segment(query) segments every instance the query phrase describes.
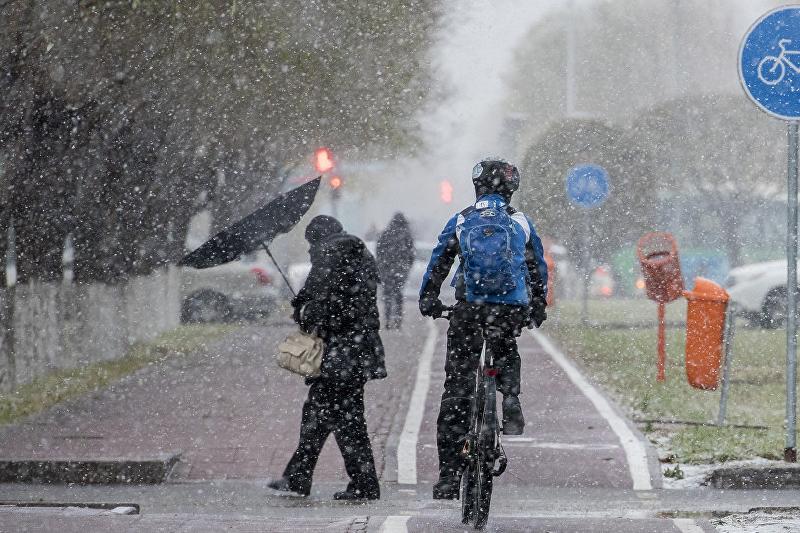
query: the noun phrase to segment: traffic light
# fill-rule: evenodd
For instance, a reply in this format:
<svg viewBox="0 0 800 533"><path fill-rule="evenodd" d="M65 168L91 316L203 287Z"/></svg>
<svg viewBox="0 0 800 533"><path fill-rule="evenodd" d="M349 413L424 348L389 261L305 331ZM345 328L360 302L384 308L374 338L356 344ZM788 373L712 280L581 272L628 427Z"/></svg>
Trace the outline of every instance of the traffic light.
<svg viewBox="0 0 800 533"><path fill-rule="evenodd" d="M451 183L447 180L442 180L440 183L440 198L442 202L447 203L451 203L453 199L453 187Z"/></svg>
<svg viewBox="0 0 800 533"><path fill-rule="evenodd" d="M341 192L343 183L343 179L338 175L334 175L329 178L329 185L331 189L331 197L334 201L338 201L341 197Z"/></svg>
<svg viewBox="0 0 800 533"><path fill-rule="evenodd" d="M320 147L314 153L314 164L315 168L318 173L324 173L333 169L335 164L332 152L327 147Z"/></svg>

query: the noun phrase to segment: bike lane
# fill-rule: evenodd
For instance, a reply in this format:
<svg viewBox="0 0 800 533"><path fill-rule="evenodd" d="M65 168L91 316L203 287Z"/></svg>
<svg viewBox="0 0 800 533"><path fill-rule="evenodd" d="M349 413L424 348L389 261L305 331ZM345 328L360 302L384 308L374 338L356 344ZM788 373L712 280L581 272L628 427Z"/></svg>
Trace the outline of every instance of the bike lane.
<svg viewBox="0 0 800 533"><path fill-rule="evenodd" d="M642 498L636 492L644 490L646 499L654 485L648 468L657 474L657 465L646 455L647 445L638 441L640 456L631 455L631 444L622 445L625 438L641 439L640 435L617 414L616 409L599 391L575 376L577 368L565 368L552 351L559 352L548 341L526 333L518 340L522 362L522 403L526 418L526 433L521 436L504 436L503 441L509 464L505 474L495 479L492 508L488 530L507 531L606 531L637 532L684 531L700 532L708 529L687 521L669 519L632 509L641 509ZM430 499L431 486L438 476L436 440L436 422L444 377L446 321L437 321L437 343L431 366L431 378L417 446L417 483L415 490L418 501L430 500L414 517L389 517L385 531L464 531L460 521L460 502L435 502ZM603 506L604 494L614 494ZM396 527L398 518L403 526Z"/></svg>
<svg viewBox="0 0 800 533"><path fill-rule="evenodd" d="M495 490L502 491L506 488L545 487L564 488L601 487L617 489L634 489L633 482L625 449L608 421L585 394L531 335L525 334L518 339L522 365L522 393L520 397L526 419L525 433L521 436L503 436L502 440L509 461L508 474L496 479ZM444 377L445 343L445 324L439 324L439 339L431 369L431 383L418 444L418 476L421 481L434 482L438 474L436 443L436 422Z"/></svg>

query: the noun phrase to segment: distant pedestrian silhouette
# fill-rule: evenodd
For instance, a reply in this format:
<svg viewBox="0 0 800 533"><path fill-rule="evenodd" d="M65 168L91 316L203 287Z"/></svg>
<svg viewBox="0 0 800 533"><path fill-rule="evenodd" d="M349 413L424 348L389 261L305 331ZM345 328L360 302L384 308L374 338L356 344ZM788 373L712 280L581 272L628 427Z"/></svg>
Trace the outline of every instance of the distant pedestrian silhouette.
<svg viewBox="0 0 800 533"><path fill-rule="evenodd" d="M378 238L376 252L378 267L383 285L383 297L385 309L385 321L387 329L396 329L401 327L403 315L403 290L415 257L414 240L407 220L403 214L398 212L393 217L386 228Z"/></svg>

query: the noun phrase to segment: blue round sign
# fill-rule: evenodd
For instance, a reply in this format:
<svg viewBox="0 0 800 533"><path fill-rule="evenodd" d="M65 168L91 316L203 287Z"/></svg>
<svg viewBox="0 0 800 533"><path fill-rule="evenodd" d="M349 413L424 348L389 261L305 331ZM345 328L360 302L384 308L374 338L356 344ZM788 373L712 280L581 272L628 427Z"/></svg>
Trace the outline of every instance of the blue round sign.
<svg viewBox="0 0 800 533"><path fill-rule="evenodd" d="M800 6L784 6L771 11L760 18L750 29L742 41L739 58L739 68L740 80L746 93L761 109L775 117L787 120L800 120Z"/></svg>
<svg viewBox="0 0 800 533"><path fill-rule="evenodd" d="M609 183L607 170L598 165L587 164L574 167L568 172L566 184L566 192L571 201L579 206L586 208L596 207L603 203L606 199L609 193Z"/></svg>

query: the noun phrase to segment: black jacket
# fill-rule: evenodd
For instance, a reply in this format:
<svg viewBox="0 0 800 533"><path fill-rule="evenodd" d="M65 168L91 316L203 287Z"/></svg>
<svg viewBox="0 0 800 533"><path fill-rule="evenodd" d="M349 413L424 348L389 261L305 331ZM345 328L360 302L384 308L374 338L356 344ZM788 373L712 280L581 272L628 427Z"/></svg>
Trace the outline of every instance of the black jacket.
<svg viewBox="0 0 800 533"><path fill-rule="evenodd" d="M376 253L379 272L383 283L389 285L399 284L403 285L406 281L415 257L414 241L407 221L403 215L398 212L392 219L385 230L380 235L377 242Z"/></svg>
<svg viewBox="0 0 800 533"><path fill-rule="evenodd" d="M383 345L379 333L380 323L376 295L379 280L375 260L362 241L354 236L341 232L326 237L311 247L311 270L304 286L293 301L295 321L306 331L316 331L326 344L321 369L321 377L346 381L378 379L386 377Z"/></svg>

